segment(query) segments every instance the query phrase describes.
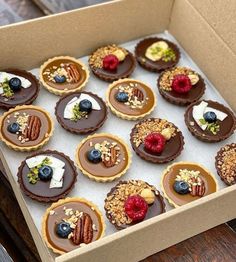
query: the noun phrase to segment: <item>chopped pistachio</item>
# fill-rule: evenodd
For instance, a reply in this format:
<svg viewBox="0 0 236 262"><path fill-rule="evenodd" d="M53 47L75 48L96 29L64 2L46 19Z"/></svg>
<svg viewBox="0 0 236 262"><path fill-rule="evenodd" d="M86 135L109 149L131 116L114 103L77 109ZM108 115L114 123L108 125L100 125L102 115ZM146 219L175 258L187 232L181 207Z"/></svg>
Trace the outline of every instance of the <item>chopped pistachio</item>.
<svg viewBox="0 0 236 262"><path fill-rule="evenodd" d="M73 118L72 116L71 120L76 122L77 121L81 119L82 118L87 116L87 113L85 112L81 112L79 106L78 102L73 108Z"/></svg>

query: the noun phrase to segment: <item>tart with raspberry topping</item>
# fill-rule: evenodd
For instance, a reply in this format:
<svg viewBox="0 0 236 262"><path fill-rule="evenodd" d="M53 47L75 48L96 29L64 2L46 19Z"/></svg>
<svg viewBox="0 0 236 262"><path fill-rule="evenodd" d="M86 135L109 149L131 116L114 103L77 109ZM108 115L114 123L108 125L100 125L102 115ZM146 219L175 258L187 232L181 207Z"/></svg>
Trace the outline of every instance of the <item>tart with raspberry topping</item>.
<svg viewBox="0 0 236 262"><path fill-rule="evenodd" d="M151 118L142 121L136 124L132 130L130 137L131 144L134 150L138 156L147 161L155 163L165 163L173 160L178 157L183 149L184 143L184 139L182 134L180 130L173 124L164 119Z"/></svg>
<svg viewBox="0 0 236 262"><path fill-rule="evenodd" d="M96 51L95 50L89 58L89 65L91 69L95 76L105 81L110 82L123 78L129 77L135 69L136 63L133 54L124 48L113 44L98 48Z"/></svg>
<svg viewBox="0 0 236 262"><path fill-rule="evenodd" d="M130 180L126 181L120 181L107 195L105 202L105 207L106 215L110 222L118 229L123 229L147 219L156 216L165 212L165 205L162 197L158 190L153 186L143 181L139 180Z"/></svg>
<svg viewBox="0 0 236 262"><path fill-rule="evenodd" d="M158 81L158 88L160 93L164 99L173 104L184 106L192 103L196 101L201 98L205 91L205 84L203 78L196 72L189 68L183 67L176 67L165 71L159 76Z"/></svg>

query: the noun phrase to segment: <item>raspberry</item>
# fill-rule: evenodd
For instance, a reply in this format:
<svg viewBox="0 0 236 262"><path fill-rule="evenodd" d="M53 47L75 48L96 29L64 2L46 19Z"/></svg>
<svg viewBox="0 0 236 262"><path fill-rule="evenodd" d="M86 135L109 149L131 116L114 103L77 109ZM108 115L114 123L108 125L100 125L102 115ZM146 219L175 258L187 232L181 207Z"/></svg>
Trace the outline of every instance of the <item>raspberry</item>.
<svg viewBox="0 0 236 262"><path fill-rule="evenodd" d="M185 93L189 92L192 87L191 82L188 76L183 74L179 74L179 75L174 76L174 78L172 82L172 88L175 92L180 93Z"/></svg>
<svg viewBox="0 0 236 262"><path fill-rule="evenodd" d="M144 219L146 215L148 208L147 202L141 196L137 195L132 195L134 196L129 196L125 202L124 208L125 206L125 212L130 219L132 219L132 221L140 221Z"/></svg>
<svg viewBox="0 0 236 262"><path fill-rule="evenodd" d="M119 62L118 58L114 55L110 54L110 55L105 56L103 60L103 68L107 70L115 70L118 66Z"/></svg>
<svg viewBox="0 0 236 262"><path fill-rule="evenodd" d="M144 147L149 151L153 153L161 153L164 149L165 144L166 140L164 136L159 133L151 133L145 137L144 143Z"/></svg>

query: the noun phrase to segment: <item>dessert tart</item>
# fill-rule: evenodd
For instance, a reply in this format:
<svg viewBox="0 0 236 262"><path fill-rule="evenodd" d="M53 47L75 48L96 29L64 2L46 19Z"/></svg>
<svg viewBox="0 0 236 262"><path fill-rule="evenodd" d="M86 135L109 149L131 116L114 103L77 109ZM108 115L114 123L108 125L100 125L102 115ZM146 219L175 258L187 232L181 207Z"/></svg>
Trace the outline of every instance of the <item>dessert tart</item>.
<svg viewBox="0 0 236 262"><path fill-rule="evenodd" d="M99 97L95 94L88 92L78 92L64 96L57 102L55 110L55 114L58 121L62 127L69 131L73 133L84 134L92 132L100 128L104 123L107 117L107 107L104 101Z"/></svg>
<svg viewBox="0 0 236 262"><path fill-rule="evenodd" d="M57 95L63 95L75 92L81 90L85 86L88 81L89 76L89 72L86 66L82 62L75 58L68 56L61 56L55 57L50 59L43 64L40 69L40 80L42 84L48 91Z"/></svg>
<svg viewBox="0 0 236 262"><path fill-rule="evenodd" d="M188 107L185 113L185 122L189 130L193 136L202 141L207 142L216 142L221 141L226 139L234 133L236 125L236 122L234 114L230 109L219 103L214 101L208 100L203 100L192 104Z"/></svg>
<svg viewBox="0 0 236 262"><path fill-rule="evenodd" d="M39 91L40 87L39 86L39 82L35 76L29 72L24 70L14 69L7 69L0 72L0 108L7 109L7 110L14 107L18 105L26 105L30 104L37 98Z"/></svg>
<svg viewBox="0 0 236 262"><path fill-rule="evenodd" d="M173 104L184 106L193 103L201 98L205 91L205 83L202 77L196 72L189 68L183 67L176 67L165 71L159 76L158 81L158 88L160 93L164 99Z"/></svg>
<svg viewBox="0 0 236 262"><path fill-rule="evenodd" d="M165 206L163 198L158 190L153 186L141 180L129 180L127 181L121 181L114 187L111 190L107 195L104 206L108 220L118 229L123 229L142 221L156 216L165 212Z"/></svg>
<svg viewBox="0 0 236 262"><path fill-rule="evenodd" d="M232 143L222 147L218 152L215 159L215 164L217 172L221 179L228 185L232 185L236 184L236 143Z"/></svg>
<svg viewBox="0 0 236 262"><path fill-rule="evenodd" d="M110 82L123 78L129 77L135 69L136 64L135 59L132 53L125 49L114 44L110 45L98 48L89 58L89 65L91 69L95 76L105 81Z"/></svg>
<svg viewBox="0 0 236 262"><path fill-rule="evenodd" d="M181 206L188 203L215 192L218 190L217 182L213 175L206 169L202 166L196 163L186 162L177 162L167 167L164 171L162 177L161 183L161 187L165 197L169 202L169 203L175 207Z"/></svg>
<svg viewBox="0 0 236 262"><path fill-rule="evenodd" d="M36 106L31 105L23 106L18 106L4 113L0 119L0 140L6 144L10 148L17 151L30 151L39 149L47 143L52 135L53 134L54 126L53 122L48 112L41 108Z"/></svg>
<svg viewBox="0 0 236 262"><path fill-rule="evenodd" d="M43 202L50 202L60 200L58 199L63 198L71 191L75 184L77 175L76 168L72 160L67 156L60 152L48 150L36 153L26 158L21 164L18 170L18 181L22 191L28 196L38 201Z"/></svg>
<svg viewBox="0 0 236 262"><path fill-rule="evenodd" d="M135 55L138 62L144 69L154 72L160 72L164 70L168 69L174 66L179 62L180 56L180 52L177 46L173 43L165 39L156 37L152 37L154 38L147 38L140 41L137 45L135 49Z"/></svg>
<svg viewBox="0 0 236 262"><path fill-rule="evenodd" d="M112 83L107 90L106 97L108 105L113 113L119 117L123 119L131 120L135 120L140 119L151 113L154 109L156 105L156 98L151 88L145 84L140 81L132 79L123 79Z"/></svg>
<svg viewBox="0 0 236 262"><path fill-rule="evenodd" d="M138 156L147 161L155 163L164 163L169 162L178 157L183 149L184 143L184 138L180 130L172 123L164 119L154 118L150 118L139 122L134 127L131 132L130 137L131 144L134 150Z"/></svg>
<svg viewBox="0 0 236 262"><path fill-rule="evenodd" d="M47 210L43 218L42 229L42 234L45 241L48 247L54 251L52 252L59 254L63 254L86 245L99 239L104 236L105 230L105 223L102 215L98 208L91 202L85 199L75 197L71 198L62 199L57 202L52 204Z"/></svg>
<svg viewBox="0 0 236 262"><path fill-rule="evenodd" d="M87 176L91 179L100 182L110 182L120 177L126 173L130 166L131 162L131 153L128 147L124 141L117 136L106 133L102 133L89 136L83 140L81 142L77 147L75 159L78 166L82 173Z"/></svg>

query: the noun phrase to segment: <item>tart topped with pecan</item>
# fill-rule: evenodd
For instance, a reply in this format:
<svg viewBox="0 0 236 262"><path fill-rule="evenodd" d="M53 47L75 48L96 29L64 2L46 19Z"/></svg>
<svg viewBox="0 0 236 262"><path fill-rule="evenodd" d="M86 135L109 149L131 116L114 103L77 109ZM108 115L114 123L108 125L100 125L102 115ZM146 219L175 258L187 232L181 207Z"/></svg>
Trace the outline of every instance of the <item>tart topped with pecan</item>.
<svg viewBox="0 0 236 262"><path fill-rule="evenodd" d="M120 177L126 173L130 165L131 161L131 155L130 151L128 147L123 140L116 136L110 134L104 133L100 133L89 136L83 140L81 142L78 146L76 152L76 162L79 168L83 174L94 180L98 182L109 182L114 180Z"/></svg>
<svg viewBox="0 0 236 262"><path fill-rule="evenodd" d="M49 207L46 212L43 219L42 230L42 234L46 243L55 253L62 254L69 252L79 247L81 247L97 240L103 236L105 231L105 223L101 213L97 207L93 203L86 200L82 198L65 198L67 199L60 200Z"/></svg>
<svg viewBox="0 0 236 262"><path fill-rule="evenodd" d="M52 135L53 131L53 122L49 114L43 109L39 107L35 106L18 106L13 109L9 110L8 112L4 113L0 120L0 124L1 128L0 135L1 140L8 146L13 149L17 151L30 151L35 150L41 147L46 144Z"/></svg>
<svg viewBox="0 0 236 262"><path fill-rule="evenodd" d="M179 162L168 166L166 170L164 170L161 183L162 190L165 196L171 205L177 207L193 201L210 194L216 192L218 188L217 182L213 175L206 169L200 165L195 163L187 162Z"/></svg>
<svg viewBox="0 0 236 262"><path fill-rule="evenodd" d="M106 94L108 105L113 113L119 117L124 119L131 120L135 120L140 119L151 113L153 111L156 104L156 98L151 88L145 84L140 81L132 79L126 79L118 80L110 85L108 89Z"/></svg>
<svg viewBox="0 0 236 262"><path fill-rule="evenodd" d="M89 72L86 66L81 62L77 59L67 56L61 56L50 59L43 64L40 69L40 80L42 84L48 91L53 93L57 95L62 95L71 93L77 91L81 90L86 84L88 80L89 76Z"/></svg>

